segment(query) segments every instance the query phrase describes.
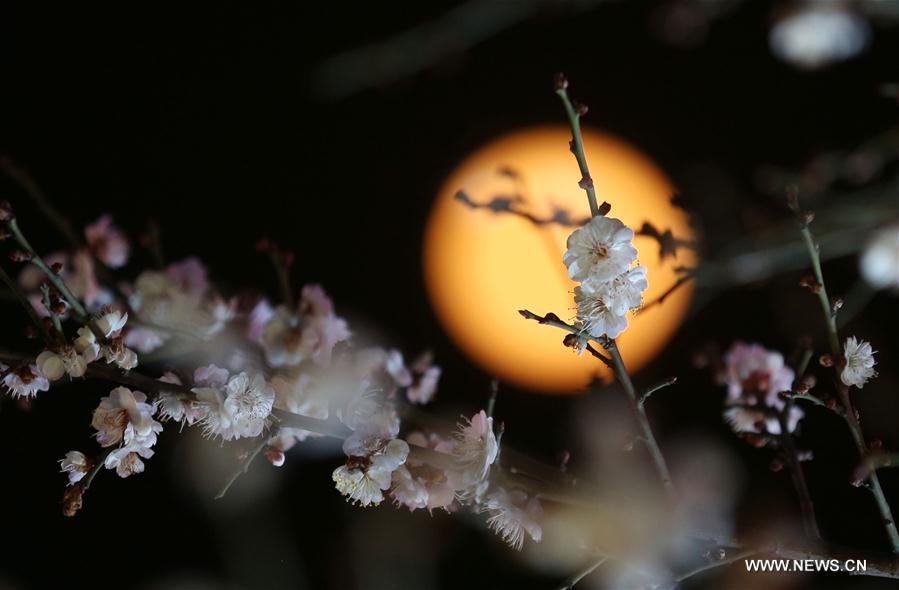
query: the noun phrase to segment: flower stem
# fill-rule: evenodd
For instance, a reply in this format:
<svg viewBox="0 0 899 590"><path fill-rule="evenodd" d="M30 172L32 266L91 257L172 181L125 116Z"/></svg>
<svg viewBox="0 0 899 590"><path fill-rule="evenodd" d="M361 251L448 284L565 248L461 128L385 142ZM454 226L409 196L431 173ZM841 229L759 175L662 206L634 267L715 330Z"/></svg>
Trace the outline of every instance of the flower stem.
<svg viewBox="0 0 899 590"><path fill-rule="evenodd" d="M616 377L626 392L643 438L659 476L669 496L674 496L674 489L667 464L654 436L647 416L628 373L615 341L611 339L608 349L610 353Z"/></svg>
<svg viewBox="0 0 899 590"><path fill-rule="evenodd" d="M810 259L815 278L818 284L817 293L825 318L830 348L837 368L842 353L836 320L826 289L821 265L820 250L809 228L810 218L800 211L797 191L791 191L787 198L790 208L797 217L801 235ZM873 495L882 519L893 553L899 553L899 532L876 472L872 470L868 478L870 491ZM845 411L845 418L860 457L865 458L868 453L868 448L849 394L849 389L841 383L837 375L836 381L838 394Z"/></svg>

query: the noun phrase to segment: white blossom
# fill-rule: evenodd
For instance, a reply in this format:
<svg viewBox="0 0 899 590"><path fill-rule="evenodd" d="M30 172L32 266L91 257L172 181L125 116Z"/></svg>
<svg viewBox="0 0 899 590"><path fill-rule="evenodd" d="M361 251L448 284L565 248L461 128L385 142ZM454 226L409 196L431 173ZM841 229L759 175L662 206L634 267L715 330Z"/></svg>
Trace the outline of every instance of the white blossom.
<svg viewBox="0 0 899 590"><path fill-rule="evenodd" d="M339 467L332 473L332 478L338 491L350 501L363 506L378 505L383 499L383 492L390 488L393 472L405 462L409 452L408 444L404 441L399 439L392 439L370 455L360 457L350 456L346 464Z"/></svg>
<svg viewBox="0 0 899 590"><path fill-rule="evenodd" d="M252 380L243 372L230 378L224 388L210 387L195 388L192 390L203 405L206 412L202 422L206 436L221 436L225 441L243 437L255 437L261 434L271 413L275 397L275 391L265 380L261 374L256 374Z"/></svg>
<svg viewBox="0 0 899 590"><path fill-rule="evenodd" d="M49 388L49 381L34 364L24 366L16 370L10 370L7 366L0 363L0 371L9 371L3 378L3 384L7 389L11 397L16 398L31 398L36 396L38 392L47 391Z"/></svg>
<svg viewBox="0 0 899 590"><path fill-rule="evenodd" d="M97 341L96 336L88 326L83 326L77 329L77 337L73 340L73 345L75 349L84 359L88 363L92 362L97 359L100 353L100 345Z"/></svg>
<svg viewBox="0 0 899 590"><path fill-rule="evenodd" d="M126 445L136 438L143 440L147 437L151 437L155 443L155 433L161 430L161 425L152 418L154 407L146 402L146 395L139 391L132 391L125 387L117 387L111 391L108 396L102 398L99 405L94 411L91 426L97 430L96 438L101 446L108 447L118 443L124 439L128 429L128 439Z"/></svg>
<svg viewBox="0 0 899 590"><path fill-rule="evenodd" d="M59 461L61 467L60 471L67 474L68 480L68 485L72 485L80 481L91 469L91 462L84 454L78 451L69 451L62 460Z"/></svg>
<svg viewBox="0 0 899 590"><path fill-rule="evenodd" d="M642 294L648 286L645 267L637 266L607 281L600 281L589 278L575 289L575 302L577 306L577 318L585 330L593 337L606 336L610 338L616 338L627 328L628 322L626 315L628 311L638 308L642 303Z"/></svg>
<svg viewBox="0 0 899 590"><path fill-rule="evenodd" d="M869 342L857 340L855 336L851 336L846 339L844 346L844 366L840 375L841 381L846 385L861 388L872 378L878 376L874 368L876 362L874 358L874 352Z"/></svg>
<svg viewBox="0 0 899 590"><path fill-rule="evenodd" d="M539 542L542 537L542 530L540 522L544 512L536 496L530 497L524 492L519 490L507 491L500 487L489 494L483 509L490 514L487 523L503 540L516 550L522 550L525 532L535 542Z"/></svg>
<svg viewBox="0 0 899 590"><path fill-rule="evenodd" d="M39 354L36 360L36 364L40 372L44 375L51 381L56 381L66 374L73 378L82 377L86 371L87 367L87 363L84 358L72 347L65 347L57 351L46 350Z"/></svg>
<svg viewBox="0 0 899 590"><path fill-rule="evenodd" d="M459 473L451 474L454 483L454 487L465 495L476 489L479 484L486 481L490 468L498 456L498 445L493 429L493 419L482 410L464 423L458 424L458 429L454 434L452 453L455 457L460 467Z"/></svg>
<svg viewBox="0 0 899 590"><path fill-rule="evenodd" d="M583 226L575 230L567 239L567 250L562 258L568 269L569 277L574 280L582 281L590 277L598 281L608 280L625 272L636 259L637 251L632 244L635 232L617 219L600 216L596 216Z"/></svg>

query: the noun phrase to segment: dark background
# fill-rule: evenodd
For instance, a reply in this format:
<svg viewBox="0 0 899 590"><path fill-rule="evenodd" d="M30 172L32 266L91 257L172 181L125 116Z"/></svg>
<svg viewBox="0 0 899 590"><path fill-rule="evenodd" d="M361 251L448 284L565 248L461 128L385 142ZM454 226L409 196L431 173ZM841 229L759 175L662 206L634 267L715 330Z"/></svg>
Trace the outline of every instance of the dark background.
<svg viewBox="0 0 899 590"><path fill-rule="evenodd" d="M107 211L136 236L150 217L160 221L167 258L200 255L226 291L248 283L275 292L273 273L253 245L264 234L296 252L297 282L322 282L349 320L375 327L410 354L430 346L445 370L437 412L481 406L489 380L450 343L429 308L422 282L420 244L426 214L443 177L472 150L504 131L563 119L550 76L563 69L572 81L572 93L591 107L587 122L619 135L647 152L676 181L705 238L707 251L787 217L780 195L759 191L758 170L769 165L800 171L817 153L852 148L898 123L896 100L884 97L878 87L897 78L899 42L894 28L876 27L870 50L853 61L815 73L800 72L770 55L766 35L776 4L744 2L710 23L705 38L687 47L664 41L653 25L672 3L551 4L468 49L451 53L418 72L343 96L328 86L323 59L383 40L445 14L449 2L405 6L254 3L253 7L161 8L155 5L72 10L23 3L2 8L3 80L0 150L30 171L50 197L80 226ZM404 572L379 570L377 555L387 550L436 560L437 587L551 587L558 579L529 571L494 538L458 519L396 511L386 506L366 513L346 506L329 482L334 459L295 460L276 473L279 485L248 503L229 498L218 504L178 486L188 466L171 437L164 437L145 474L126 480L101 476L76 519L63 519L57 505L64 484L55 463L69 448L89 448L89 413L104 392L73 385L41 395L27 412L8 402L0 414L0 447L4 476L0 494L7 539L0 553L0 573L12 587L44 588L87 582L96 587L174 587L174 578L188 576L202 587L404 588L416 585ZM661 437L704 433L724 440L743 460L746 482L739 517L795 512L789 478L766 468L771 455L738 442L720 422L721 390L690 363L694 352L711 341L726 347L733 339L756 340L788 352L803 333L824 344L817 301L795 286L800 273L788 273L751 285L719 292L693 315L664 355L635 378L642 384L673 373L681 380L650 409ZM806 469L825 537L845 546L883 550L887 547L869 494L844 483L855 459L848 434L835 417L810 410L801 441L818 456ZM895 448L899 406L895 394L895 296L879 293L849 327L878 348L882 377L859 396L867 431ZM504 389L497 412L510 426L507 441L544 459L577 444L567 427L580 400ZM22 223L39 248L49 251L64 245L5 179L2 190L21 210ZM855 261L849 258L827 264L835 293L855 283ZM8 348L21 343L16 333L23 320L12 308L4 313ZM380 537L380 521L409 533L408 543ZM884 473L888 495L899 508L899 479ZM816 587L846 583L838 575L815 579ZM427 542L415 542L417 529L427 530ZM873 181L895 173L889 165Z"/></svg>

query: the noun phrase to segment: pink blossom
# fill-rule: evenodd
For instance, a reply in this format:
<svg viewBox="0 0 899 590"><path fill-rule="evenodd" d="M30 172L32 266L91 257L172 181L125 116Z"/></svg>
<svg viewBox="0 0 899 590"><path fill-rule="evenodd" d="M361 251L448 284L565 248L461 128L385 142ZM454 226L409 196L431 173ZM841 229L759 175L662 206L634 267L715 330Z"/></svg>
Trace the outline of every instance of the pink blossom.
<svg viewBox="0 0 899 590"><path fill-rule="evenodd" d="M97 221L85 227L85 234L88 245L95 256L106 265L112 268L120 268L127 263L130 252L130 245L124 233L113 224L112 218L109 214L101 216Z"/></svg>

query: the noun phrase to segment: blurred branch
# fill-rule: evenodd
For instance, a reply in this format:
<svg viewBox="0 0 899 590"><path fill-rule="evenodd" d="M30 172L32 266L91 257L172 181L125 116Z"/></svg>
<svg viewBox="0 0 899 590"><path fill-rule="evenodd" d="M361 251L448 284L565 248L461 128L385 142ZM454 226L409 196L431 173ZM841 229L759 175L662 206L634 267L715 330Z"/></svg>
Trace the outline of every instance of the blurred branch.
<svg viewBox="0 0 899 590"><path fill-rule="evenodd" d="M458 201L472 209L484 209L496 213L511 214L522 218L539 227L554 225L573 228L585 225L591 218L574 218L569 211L561 207L554 208L553 213L547 217L541 217L527 210L523 205L527 201L521 194L503 195L496 195L488 201L480 202L475 201L463 190L458 190L453 197ZM678 248L696 249L697 245L695 241L675 237L670 229L661 231L648 221L644 221L640 229L635 231L635 235L651 238L659 244L659 259L664 260L668 257L676 258ZM611 207L607 202L603 202L598 208L598 213L604 215L608 213Z"/></svg>
<svg viewBox="0 0 899 590"><path fill-rule="evenodd" d="M312 86L320 98L333 100L345 98L363 90L386 85L412 76L450 57L467 51L504 31L537 15L544 9L575 12L592 6L602 0L469 0L452 8L434 20L419 24L383 41L361 46L325 59L312 71Z"/></svg>

